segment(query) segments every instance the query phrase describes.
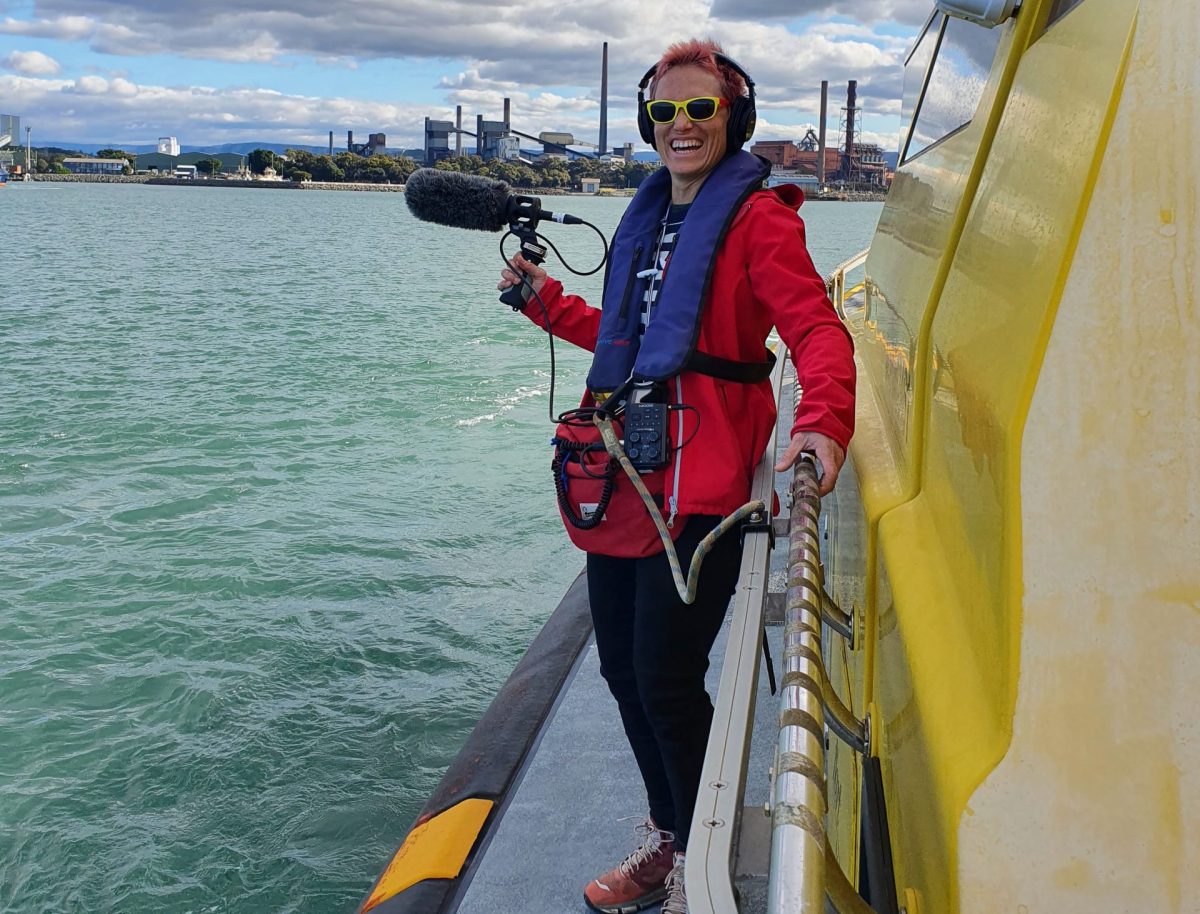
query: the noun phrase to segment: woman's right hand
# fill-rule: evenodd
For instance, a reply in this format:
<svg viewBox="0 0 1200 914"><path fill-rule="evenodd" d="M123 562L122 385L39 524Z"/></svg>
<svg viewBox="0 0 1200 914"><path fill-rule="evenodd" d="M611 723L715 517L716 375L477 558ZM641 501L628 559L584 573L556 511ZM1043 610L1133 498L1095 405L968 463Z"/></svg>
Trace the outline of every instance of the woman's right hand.
<svg viewBox="0 0 1200 914"><path fill-rule="evenodd" d="M509 262L511 268L502 270L501 279L497 286L498 290L503 291L522 282L517 272L524 272L534 291L539 294L547 279L547 274L545 270L529 261L522 255L518 253Z"/></svg>

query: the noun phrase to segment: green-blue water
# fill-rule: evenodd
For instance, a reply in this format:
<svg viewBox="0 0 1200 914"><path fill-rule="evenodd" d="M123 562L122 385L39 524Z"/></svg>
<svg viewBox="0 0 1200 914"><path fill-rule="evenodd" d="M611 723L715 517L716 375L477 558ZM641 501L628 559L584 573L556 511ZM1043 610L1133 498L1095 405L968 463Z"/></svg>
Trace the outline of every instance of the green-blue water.
<svg viewBox="0 0 1200 914"><path fill-rule="evenodd" d="M0 302L0 910L18 912L335 912L352 910L397 846L440 774L583 563L559 529L547 467L549 359L545 336L495 300L499 236L440 229L411 219L399 194L262 191L34 183L0 190L5 225L7 293ZM869 243L879 204L808 204L804 209L813 258L822 271ZM557 411L576 405L587 356L559 345ZM626 200L560 197L551 205L589 218L611 234ZM600 252L589 230L554 226L547 231L578 267L591 268ZM599 275L567 285L597 300Z"/></svg>

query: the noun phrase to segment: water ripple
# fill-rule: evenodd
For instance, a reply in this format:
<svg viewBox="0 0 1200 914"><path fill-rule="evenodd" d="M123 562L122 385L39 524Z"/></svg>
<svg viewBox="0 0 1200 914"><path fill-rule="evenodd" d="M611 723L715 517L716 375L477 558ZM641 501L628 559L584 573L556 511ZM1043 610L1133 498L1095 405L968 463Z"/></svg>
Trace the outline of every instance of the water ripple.
<svg viewBox="0 0 1200 914"><path fill-rule="evenodd" d="M18 912L327 912L351 909L369 888L466 735L582 564L559 530L548 473L547 354L545 337L495 301L496 239L416 224L395 194L296 194L115 186L18 185L5 193L5 215L23 239L7 253L23 294L0 299L0 733L0 910ZM560 345L557 410L573 406L586 371L587 356ZM572 209L611 229L624 201L584 198ZM573 263L595 257L593 240L562 230L561 247ZM829 250L827 264L860 245L871 226L863 220L856 239ZM595 300L599 276L571 285Z"/></svg>

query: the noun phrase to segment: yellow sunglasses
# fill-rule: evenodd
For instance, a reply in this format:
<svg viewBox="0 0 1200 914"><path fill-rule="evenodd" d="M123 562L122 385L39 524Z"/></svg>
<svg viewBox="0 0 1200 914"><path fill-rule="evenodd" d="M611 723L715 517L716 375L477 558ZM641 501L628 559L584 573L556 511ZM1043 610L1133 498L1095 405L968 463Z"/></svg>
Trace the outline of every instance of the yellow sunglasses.
<svg viewBox="0 0 1200 914"><path fill-rule="evenodd" d="M720 108L730 105L726 99L715 97L697 97L680 101L664 99L654 99L645 102L645 108L652 122L658 124L666 124L674 122L681 108L691 122L703 122L715 117Z"/></svg>

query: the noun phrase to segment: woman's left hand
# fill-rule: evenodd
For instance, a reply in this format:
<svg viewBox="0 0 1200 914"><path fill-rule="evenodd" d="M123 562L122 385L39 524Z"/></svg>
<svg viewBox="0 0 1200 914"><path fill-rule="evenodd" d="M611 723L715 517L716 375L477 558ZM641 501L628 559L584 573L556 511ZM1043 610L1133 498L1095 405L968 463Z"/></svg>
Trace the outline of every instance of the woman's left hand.
<svg viewBox="0 0 1200 914"><path fill-rule="evenodd" d="M819 481L818 495L825 496L834 488L840 469L845 459L845 452L839 444L827 436L817 432L797 432L775 467L775 472L783 472L794 466L803 452L808 451L814 453L823 471L823 475Z"/></svg>

